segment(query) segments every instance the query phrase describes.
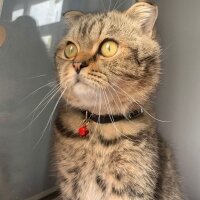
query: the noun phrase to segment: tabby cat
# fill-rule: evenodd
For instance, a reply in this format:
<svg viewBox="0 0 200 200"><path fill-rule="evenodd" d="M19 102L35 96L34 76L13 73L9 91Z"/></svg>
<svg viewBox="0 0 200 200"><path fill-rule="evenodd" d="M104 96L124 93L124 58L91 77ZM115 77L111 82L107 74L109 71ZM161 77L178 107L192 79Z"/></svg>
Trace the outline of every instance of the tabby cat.
<svg viewBox="0 0 200 200"><path fill-rule="evenodd" d="M171 153L156 132L155 119L150 101L150 97L159 82L161 49L155 37L154 28L158 13L158 6L140 2L135 4L125 12L113 11L103 13L87 14L77 11L71 11L64 14L69 30L58 46L56 54L56 63L62 101L55 124L55 157L62 200L165 200L178 200L183 199L180 189Z"/></svg>

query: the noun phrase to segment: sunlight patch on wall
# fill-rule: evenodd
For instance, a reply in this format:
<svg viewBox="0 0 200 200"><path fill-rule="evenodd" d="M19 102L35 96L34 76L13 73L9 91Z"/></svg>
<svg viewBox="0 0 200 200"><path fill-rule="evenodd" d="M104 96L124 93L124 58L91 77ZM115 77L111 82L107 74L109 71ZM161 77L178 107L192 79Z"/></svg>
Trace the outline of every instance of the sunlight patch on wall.
<svg viewBox="0 0 200 200"><path fill-rule="evenodd" d="M16 20L16 19L24 14L24 9L17 9L19 10L14 10L12 13L12 21Z"/></svg>
<svg viewBox="0 0 200 200"><path fill-rule="evenodd" d="M61 18L61 14L62 10L63 0L48 0L50 1L45 1L35 4L31 5L30 10L30 11L29 15L33 17L37 22L37 25L40 26L41 26L57 22L59 22Z"/></svg>
<svg viewBox="0 0 200 200"><path fill-rule="evenodd" d="M50 35L45 35L47 36L43 36L41 37L47 48L49 50L51 46L52 40L52 36Z"/></svg>

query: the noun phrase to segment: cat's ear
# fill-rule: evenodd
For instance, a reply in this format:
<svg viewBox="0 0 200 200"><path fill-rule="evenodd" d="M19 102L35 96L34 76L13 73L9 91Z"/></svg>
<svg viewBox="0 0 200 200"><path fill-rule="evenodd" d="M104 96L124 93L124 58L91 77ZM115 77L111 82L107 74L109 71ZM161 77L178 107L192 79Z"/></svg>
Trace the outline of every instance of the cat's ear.
<svg viewBox="0 0 200 200"><path fill-rule="evenodd" d="M132 18L135 21L140 25L144 33L145 34L149 35L151 37L153 33L153 29L157 18L158 16L158 7L155 5L143 2L141 2L133 5L132 7L127 10L125 14Z"/></svg>
<svg viewBox="0 0 200 200"><path fill-rule="evenodd" d="M63 16L66 21L67 24L71 25L76 21L82 16L84 15L84 13L80 11L68 11L64 13Z"/></svg>

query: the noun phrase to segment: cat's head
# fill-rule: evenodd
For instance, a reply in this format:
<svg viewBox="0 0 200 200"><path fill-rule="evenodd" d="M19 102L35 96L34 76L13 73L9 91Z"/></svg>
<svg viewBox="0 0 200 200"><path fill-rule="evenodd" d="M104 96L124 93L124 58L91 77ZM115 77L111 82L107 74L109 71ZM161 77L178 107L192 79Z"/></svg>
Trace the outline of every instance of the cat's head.
<svg viewBox="0 0 200 200"><path fill-rule="evenodd" d="M157 6L146 3L137 3L124 12L112 11L107 13L89 14L84 14L77 11L71 11L66 13L65 18L69 27L68 32L59 44L56 54L56 61L58 73L58 79L61 86L61 91L66 102L76 108L88 110L94 113L108 114L109 113L117 114L125 113L131 109L138 107L138 104L143 105L149 100L151 94L154 90L159 80L160 64L160 47L154 36L154 27L158 12Z"/></svg>

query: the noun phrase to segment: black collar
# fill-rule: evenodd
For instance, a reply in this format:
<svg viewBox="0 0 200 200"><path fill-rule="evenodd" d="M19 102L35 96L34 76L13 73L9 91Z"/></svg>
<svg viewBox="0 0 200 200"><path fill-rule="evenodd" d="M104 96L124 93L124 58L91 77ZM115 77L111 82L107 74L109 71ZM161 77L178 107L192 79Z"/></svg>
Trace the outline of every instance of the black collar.
<svg viewBox="0 0 200 200"><path fill-rule="evenodd" d="M86 120L91 120L97 123L103 124L116 122L122 120L126 119L127 120L132 120L139 117L143 114L143 109L137 109L139 110L135 110L127 114L126 116L122 115L97 115L92 113L88 111L82 111L82 113L86 116Z"/></svg>

